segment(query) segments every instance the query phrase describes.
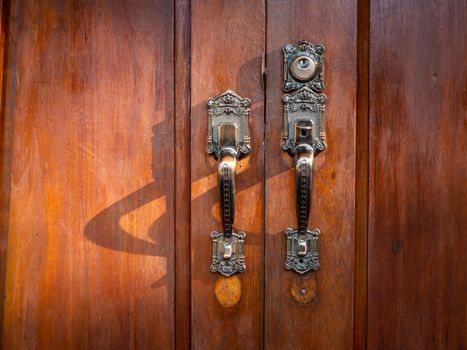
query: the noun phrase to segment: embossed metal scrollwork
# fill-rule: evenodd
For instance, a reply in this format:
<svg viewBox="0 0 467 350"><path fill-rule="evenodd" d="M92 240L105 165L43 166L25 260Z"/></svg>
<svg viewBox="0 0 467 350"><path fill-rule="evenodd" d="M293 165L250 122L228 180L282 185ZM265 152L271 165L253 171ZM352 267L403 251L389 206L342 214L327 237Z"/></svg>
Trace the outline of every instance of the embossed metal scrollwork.
<svg viewBox="0 0 467 350"><path fill-rule="evenodd" d="M286 228L285 232L287 252L285 263L285 268L290 269L302 274L312 270L317 270L320 266L318 249L319 229L308 230L308 226L311 207L312 190L313 162L314 157L326 148L324 126L324 116L326 96L320 93L324 87L323 59L324 49L323 45L312 45L304 40L294 45L285 45L283 50L284 54L284 92L294 91L283 96L284 116L283 145L282 149L295 158L295 180L297 229Z"/></svg>
<svg viewBox="0 0 467 350"><path fill-rule="evenodd" d="M220 213L223 229L222 233L215 231L211 233L212 243L212 258L211 271L220 273L226 277L245 270L244 245L246 234L242 231L236 232L233 227L235 210L235 177L237 160L250 152L250 142L248 121L250 100L246 98L242 98L233 91L228 90L221 95L208 100L208 116L209 120L207 152L215 157L218 161L218 187L220 199Z"/></svg>

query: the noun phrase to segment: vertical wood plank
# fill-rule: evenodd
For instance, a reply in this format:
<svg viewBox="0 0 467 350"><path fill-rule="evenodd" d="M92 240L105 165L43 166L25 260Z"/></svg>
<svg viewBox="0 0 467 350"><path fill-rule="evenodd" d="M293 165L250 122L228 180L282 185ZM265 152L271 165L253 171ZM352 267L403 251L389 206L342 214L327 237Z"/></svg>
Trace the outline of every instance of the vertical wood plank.
<svg viewBox="0 0 467 350"><path fill-rule="evenodd" d="M358 0L357 31L357 92L356 101L357 113L356 136L356 179L355 208L355 253L354 322L354 349L367 349L367 281L368 229L368 192L369 180L368 176L369 128L369 50L370 0Z"/></svg>
<svg viewBox="0 0 467 350"><path fill-rule="evenodd" d="M356 85L357 1L281 1L269 0L268 5L267 52L266 127L266 245L265 268L265 349L348 349L352 347L354 284L355 185ZM322 232L320 240L320 270L302 276L284 269L285 249L284 229L288 227L296 227L293 161L281 148L281 139L283 108L282 104L283 66L282 46L286 43L296 43L299 39L325 45L325 93L328 97L326 113L327 150L321 153L314 161L313 195L310 228L319 228Z"/></svg>
<svg viewBox="0 0 467 350"><path fill-rule="evenodd" d="M175 9L175 129L176 139L179 140L175 149L175 231L175 316L176 326L175 344L177 350L190 349L191 345L191 234L190 226L191 212L191 150L190 99L191 93L190 89L191 65L191 17L189 0L175 0Z"/></svg>
<svg viewBox="0 0 467 350"><path fill-rule="evenodd" d="M467 8L465 1L426 2L422 1L376 0L371 2L370 123L370 181L368 303L368 349L459 349L467 347L467 314L466 301L467 279L467 221L466 217L467 199L467 145L466 92L467 70L465 62L467 54L467 40L466 36Z"/></svg>
<svg viewBox="0 0 467 350"><path fill-rule="evenodd" d="M263 341L263 181L264 172L263 151L263 92L260 79L261 59L264 48L265 24L265 9L263 1L204 1L194 0L192 4L192 62L191 97L192 117L191 123L192 133L191 145L192 151L192 338L192 348L197 349L219 349L225 347L232 349L257 349L262 347ZM209 271L212 255L210 233L221 228L218 205L219 197L217 186L217 161L206 153L207 133L207 99L220 94L229 89L235 90L240 96L250 98L252 102L250 120L251 154L237 164L237 183L235 223L234 227L247 233L245 245L246 271L238 276L241 283L241 298L239 304L227 309L218 304L215 295L215 283L219 275Z"/></svg>
<svg viewBox="0 0 467 350"><path fill-rule="evenodd" d="M174 5L165 1L77 1L45 1L13 0L11 7L11 30L8 39L8 82L5 94L5 113L12 122L11 202L9 216L8 254L3 341L4 349L59 349L78 348L101 349L174 348L174 236L174 151L173 86L174 64Z"/></svg>
<svg viewBox="0 0 467 350"><path fill-rule="evenodd" d="M2 338L3 328L3 315L4 305L3 301L5 296L6 263L8 246L8 222L10 183L11 155L11 120L6 118L5 109L4 89L7 79L7 75L4 71L5 67L5 46L7 33L8 19L8 1L1 0L0 3L0 91L0 301L0 339Z"/></svg>

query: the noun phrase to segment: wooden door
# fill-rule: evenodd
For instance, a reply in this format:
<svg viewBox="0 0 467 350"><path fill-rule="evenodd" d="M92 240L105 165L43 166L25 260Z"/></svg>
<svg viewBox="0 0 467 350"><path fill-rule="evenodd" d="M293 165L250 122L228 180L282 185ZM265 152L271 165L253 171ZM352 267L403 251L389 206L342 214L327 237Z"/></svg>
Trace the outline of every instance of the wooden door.
<svg viewBox="0 0 467 350"><path fill-rule="evenodd" d="M442 2L388 0L282 1L173 0L2 0L0 21L1 105L0 315L1 349L20 349L461 349L467 347L466 270L467 229L466 156L466 4L457 0ZM326 149L315 158L310 228L320 228L320 270L301 275L284 269L285 247L284 229L295 225L294 160L280 148L283 123L283 46L302 40L325 44ZM210 232L221 229L217 183L217 161L206 152L208 125L207 100L230 89L251 100L250 115L251 153L237 162L235 227L246 232L245 251L246 271L228 278L209 271L212 256Z"/></svg>
<svg viewBox="0 0 467 350"><path fill-rule="evenodd" d="M266 119L266 187L265 234L265 349L347 349L352 347L352 322L353 314L355 211L356 150L355 139L356 132L357 48L357 1L340 1L332 3L332 12L329 3L304 1L291 4L281 1L268 1L267 62ZM325 47L325 93L328 97L325 115L327 148L314 159L312 206L309 228L320 228L320 270L302 275L284 269L284 228L296 226L294 160L280 146L283 118L283 60L282 47L288 43L295 43L305 38L314 43L323 43Z"/></svg>
<svg viewBox="0 0 467 350"><path fill-rule="evenodd" d="M4 283L3 318L3 345L5 349L127 348L174 347L174 324L174 233L175 229L174 192L174 43L173 4L163 1L146 1L132 4L122 1L26 1L5 2L4 90L2 107L5 129L3 157L3 254Z"/></svg>
<svg viewBox="0 0 467 350"><path fill-rule="evenodd" d="M369 74L370 101L369 106L369 169L368 262L368 348L443 349L465 349L467 345L467 260L465 252L467 248L467 163L467 72L465 60L467 53L466 27L467 14L465 1L448 1L439 3L378 1L371 8Z"/></svg>

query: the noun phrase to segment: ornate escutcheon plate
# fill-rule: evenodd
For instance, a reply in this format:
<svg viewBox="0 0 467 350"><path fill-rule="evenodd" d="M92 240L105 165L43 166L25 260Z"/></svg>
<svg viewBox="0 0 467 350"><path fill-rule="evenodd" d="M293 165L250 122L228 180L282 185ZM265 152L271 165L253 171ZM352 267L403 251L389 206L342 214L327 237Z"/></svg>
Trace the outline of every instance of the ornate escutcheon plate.
<svg viewBox="0 0 467 350"><path fill-rule="evenodd" d="M303 274L312 270L318 270L320 266L318 248L319 243L318 241L320 233L319 229L308 230L304 240L307 247L307 254L304 256L299 256L298 253L299 239L298 231L288 228L285 230L285 234L287 245L287 253L284 267L288 270L293 270L300 274Z"/></svg>
<svg viewBox="0 0 467 350"><path fill-rule="evenodd" d="M233 232L230 237L225 237L224 233L215 231L211 233L212 243L212 257L211 272L218 272L225 276L230 276L238 272L244 272L245 268L244 249L244 240L247 235L243 232ZM230 256L227 260L224 256L226 249L227 246L230 252Z"/></svg>

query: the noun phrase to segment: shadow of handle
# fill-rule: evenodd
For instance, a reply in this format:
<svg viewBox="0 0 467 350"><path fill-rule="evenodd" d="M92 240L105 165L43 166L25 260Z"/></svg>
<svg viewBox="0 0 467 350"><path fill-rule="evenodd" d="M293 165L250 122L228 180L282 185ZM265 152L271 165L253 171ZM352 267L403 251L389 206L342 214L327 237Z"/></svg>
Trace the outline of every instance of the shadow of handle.
<svg viewBox="0 0 467 350"><path fill-rule="evenodd" d="M100 212L85 225L84 232L85 237L92 242L100 246L117 251L127 252L133 254L153 256L161 256L165 257L168 253L164 245L157 242L157 232L162 232L167 228L166 217L164 214L153 223L149 229L149 236L153 241L146 240L138 238L122 229L120 225L120 220L122 216L164 195L163 193L158 193L154 181L111 205Z"/></svg>

